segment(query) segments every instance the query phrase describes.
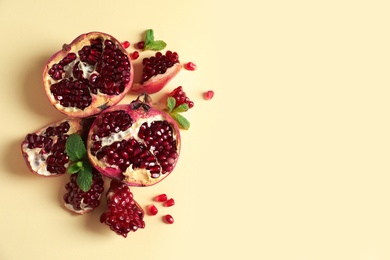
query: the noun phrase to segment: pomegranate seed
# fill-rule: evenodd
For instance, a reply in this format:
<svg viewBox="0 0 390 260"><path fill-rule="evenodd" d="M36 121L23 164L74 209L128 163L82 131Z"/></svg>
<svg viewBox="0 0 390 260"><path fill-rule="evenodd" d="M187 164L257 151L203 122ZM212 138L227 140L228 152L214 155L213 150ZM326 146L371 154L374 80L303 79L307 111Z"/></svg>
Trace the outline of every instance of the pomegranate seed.
<svg viewBox="0 0 390 260"><path fill-rule="evenodd" d="M186 103L190 109L191 108L194 106L194 102L189 99L184 91L182 86L180 86L176 88L167 96L173 97L176 101L175 108L179 106L184 103Z"/></svg>
<svg viewBox="0 0 390 260"><path fill-rule="evenodd" d="M139 52L138 51L134 51L133 54L132 52L130 56L132 60L136 60L139 56Z"/></svg>
<svg viewBox="0 0 390 260"><path fill-rule="evenodd" d="M167 199L167 195L165 194L161 194L157 196L153 199L156 201L161 202L165 202Z"/></svg>
<svg viewBox="0 0 390 260"><path fill-rule="evenodd" d="M158 212L158 210L156 206L152 204L150 205L149 205L147 209L150 216L151 215L156 215Z"/></svg>
<svg viewBox="0 0 390 260"><path fill-rule="evenodd" d="M208 91L203 93L203 96L205 100L209 100L213 98L214 96L214 91L210 90Z"/></svg>
<svg viewBox="0 0 390 260"><path fill-rule="evenodd" d="M184 68L188 70L193 71L197 69L197 65L192 62L187 62L189 63L184 64Z"/></svg>
<svg viewBox="0 0 390 260"><path fill-rule="evenodd" d="M136 44L136 48L141 49L139 50L143 50L145 45L145 42L143 41L141 41Z"/></svg>
<svg viewBox="0 0 390 260"><path fill-rule="evenodd" d="M127 49L129 46L130 48L130 42L126 41L125 41L121 43L124 48Z"/></svg>
<svg viewBox="0 0 390 260"><path fill-rule="evenodd" d="M175 202L173 198L168 199L167 201L165 201L163 205L166 207L170 207L176 204L175 203Z"/></svg>
<svg viewBox="0 0 390 260"><path fill-rule="evenodd" d="M174 222L174 218L169 214L165 215L163 217L164 222L168 224L173 224Z"/></svg>

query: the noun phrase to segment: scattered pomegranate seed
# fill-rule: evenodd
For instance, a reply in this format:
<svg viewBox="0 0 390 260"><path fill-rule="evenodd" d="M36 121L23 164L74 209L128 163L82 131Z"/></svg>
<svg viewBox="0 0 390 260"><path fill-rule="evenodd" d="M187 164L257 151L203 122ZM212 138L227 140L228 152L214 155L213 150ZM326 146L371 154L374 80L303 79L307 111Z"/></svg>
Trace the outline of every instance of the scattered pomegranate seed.
<svg viewBox="0 0 390 260"><path fill-rule="evenodd" d="M145 42L143 41L141 41L137 43L136 46L137 49L143 50L145 46Z"/></svg>
<svg viewBox="0 0 390 260"><path fill-rule="evenodd" d="M154 198L156 200L154 201L163 202L167 201L167 195L165 194L161 194L159 195Z"/></svg>
<svg viewBox="0 0 390 260"><path fill-rule="evenodd" d="M147 210L149 215L153 215L153 216L157 214L158 212L158 210L156 206L152 204L148 206Z"/></svg>
<svg viewBox="0 0 390 260"><path fill-rule="evenodd" d="M166 222L168 224L173 224L174 222L174 218L169 214L165 215L163 217L164 222Z"/></svg>
<svg viewBox="0 0 390 260"><path fill-rule="evenodd" d="M197 69L197 65L192 62L189 62L184 64L184 68L188 70L193 71Z"/></svg>
<svg viewBox="0 0 390 260"><path fill-rule="evenodd" d="M135 52L131 53L130 57L132 60L136 60L139 56L139 52L137 51L133 51Z"/></svg>
<svg viewBox="0 0 390 260"><path fill-rule="evenodd" d="M173 198L168 199L167 201L165 201L163 205L166 207L170 207L176 204L175 203L175 202Z"/></svg>
<svg viewBox="0 0 390 260"><path fill-rule="evenodd" d="M124 48L127 49L129 46L130 48L130 42L126 41L125 41L121 43Z"/></svg>
<svg viewBox="0 0 390 260"><path fill-rule="evenodd" d="M203 93L203 96L205 100L209 100L213 98L214 96L214 91L210 90L208 91Z"/></svg>

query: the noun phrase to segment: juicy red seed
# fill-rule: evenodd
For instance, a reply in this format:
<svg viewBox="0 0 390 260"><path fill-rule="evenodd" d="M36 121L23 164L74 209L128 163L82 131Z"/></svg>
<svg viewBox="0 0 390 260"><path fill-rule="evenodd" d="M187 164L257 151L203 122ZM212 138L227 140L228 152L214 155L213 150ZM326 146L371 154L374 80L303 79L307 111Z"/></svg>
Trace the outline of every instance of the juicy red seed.
<svg viewBox="0 0 390 260"><path fill-rule="evenodd" d="M136 44L136 48L140 49L140 50L144 49L145 43L144 41L141 41Z"/></svg>
<svg viewBox="0 0 390 260"><path fill-rule="evenodd" d="M139 52L138 51L134 51L133 54L132 52L130 56L132 60L136 60L139 56Z"/></svg>
<svg viewBox="0 0 390 260"><path fill-rule="evenodd" d="M67 191L63 198L66 204L72 205L73 209L76 211L88 209L93 210L100 205L100 199L102 194L104 190L104 183L100 173L93 169L92 176L92 184L90 188L87 192L82 191L79 187L77 183L77 177L79 173L72 174L69 183L67 183L65 187Z"/></svg>
<svg viewBox="0 0 390 260"><path fill-rule="evenodd" d="M192 62L187 62L189 63L184 64L184 68L188 70L193 71L197 69L197 65Z"/></svg>
<svg viewBox="0 0 390 260"><path fill-rule="evenodd" d="M163 206L167 207L171 207L171 206L175 205L175 202L173 198L172 198L168 199L168 200L164 202Z"/></svg>
<svg viewBox="0 0 390 260"><path fill-rule="evenodd" d="M203 93L203 96L205 100L211 100L214 96L214 91L210 90L208 91Z"/></svg>
<svg viewBox="0 0 390 260"><path fill-rule="evenodd" d="M165 215L163 217L164 222L168 224L173 224L174 222L174 218L169 214Z"/></svg>
<svg viewBox="0 0 390 260"><path fill-rule="evenodd" d="M156 206L152 204L148 206L147 211L148 209L148 214L151 215L156 215L158 212L158 210Z"/></svg>
<svg viewBox="0 0 390 260"><path fill-rule="evenodd" d="M165 194L159 194L161 195L158 195L153 199L158 202L163 202L167 201L167 195Z"/></svg>
<svg viewBox="0 0 390 260"><path fill-rule="evenodd" d="M165 55L164 56L161 52L157 52L154 56L148 58L144 58L143 61L143 66L144 64L143 71L141 77L141 84L149 79L154 76L160 74L164 74L168 68L172 67L174 64L179 63L179 55L175 52L167 51Z"/></svg>
<svg viewBox="0 0 390 260"><path fill-rule="evenodd" d="M128 113L126 111L122 110L118 110L116 111L108 112L101 115L99 118L95 128L96 130L93 136L92 137L96 139L108 136L114 132L124 131L131 127L132 123L132 119ZM114 130L116 129L117 131Z"/></svg>
<svg viewBox="0 0 390 260"><path fill-rule="evenodd" d="M123 43L122 41L122 45L126 50L129 46L130 48L130 42L126 41L124 41Z"/></svg>
<svg viewBox="0 0 390 260"><path fill-rule="evenodd" d="M128 186L115 180L111 180L109 193L113 192L112 193L111 197L108 197L108 210L101 214L100 219L101 222L109 226L111 230L124 237L127 237L127 234L132 231L136 231L140 228L145 228L145 223L143 219L144 215L142 210L138 206L136 202L134 201L133 196Z"/></svg>

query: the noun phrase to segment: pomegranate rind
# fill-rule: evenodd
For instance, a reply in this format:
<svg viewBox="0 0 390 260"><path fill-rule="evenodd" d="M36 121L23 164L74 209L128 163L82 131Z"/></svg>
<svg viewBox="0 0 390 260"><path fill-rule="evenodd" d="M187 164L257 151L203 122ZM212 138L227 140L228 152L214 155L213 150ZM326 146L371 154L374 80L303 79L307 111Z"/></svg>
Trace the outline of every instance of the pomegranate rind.
<svg viewBox="0 0 390 260"><path fill-rule="evenodd" d="M134 74L134 69L129 54L120 42L114 37L108 34L101 32L90 32L88 33L82 34L76 38L69 44L64 44L62 49L54 54L49 60L44 68L42 77L45 90L47 97L54 107L62 113L68 116L83 118L98 114L105 109L114 105L121 101L130 90L133 82ZM50 76L48 72L54 65L60 61L70 53L77 53L84 46L90 44L90 39L95 39L100 37L103 41L107 39L113 41L120 50L128 57L130 68L130 80L126 85L123 92L118 95L110 95L99 92L96 94L91 93L92 97L92 103L84 109L80 109L75 107L64 107L54 96L50 90L50 86L55 83L61 80L56 81Z"/></svg>
<svg viewBox="0 0 390 260"><path fill-rule="evenodd" d="M177 124L169 114L163 111L150 107L147 112L141 109L134 112L132 105L122 104L121 105L117 105L108 109L99 115L91 126L87 141L87 151L89 160L94 167L102 174L112 179L118 180L130 186L151 186L157 184L170 175L170 174L176 166L179 156L180 156L181 142L180 132ZM106 113L121 110L125 111L131 115L133 122L132 126L125 133L121 132L113 134L110 136L104 138L118 141L127 140L133 137L136 141L143 142L137 135L138 129L142 123L146 122L149 124L154 121L164 120L170 124L174 133L174 138L176 141L176 147L177 157L172 164L172 170L163 174L156 178L153 178L148 170L143 168L132 169L130 165L125 172L121 171L117 165L110 165L104 160L100 160L90 152L94 142L92 137L98 127L97 124L99 117ZM113 136L119 134L120 138Z"/></svg>
<svg viewBox="0 0 390 260"><path fill-rule="evenodd" d="M149 94L153 94L159 92L179 73L183 66L179 63L175 63L172 67L168 68L166 72L163 74L159 74L152 77L143 83L136 83L131 86L131 91L140 94L145 93Z"/></svg>
<svg viewBox="0 0 390 260"><path fill-rule="evenodd" d="M45 148L34 148L32 149L28 148L28 143L25 139L21 144L21 151L25 162L29 170L33 173L39 176L48 177L60 176L63 174L58 174L49 172L46 168L47 164L46 165L46 160L51 153L44 153L43 150ZM65 134L69 135L73 133L81 134L84 132L83 121L82 119L74 118L67 118L52 124L46 126L33 133L34 134L42 135L48 127L53 126L51 127L59 126L61 123L68 122L70 126L69 131ZM52 137L54 145L56 141L56 136ZM63 166L66 168L70 165L67 163Z"/></svg>

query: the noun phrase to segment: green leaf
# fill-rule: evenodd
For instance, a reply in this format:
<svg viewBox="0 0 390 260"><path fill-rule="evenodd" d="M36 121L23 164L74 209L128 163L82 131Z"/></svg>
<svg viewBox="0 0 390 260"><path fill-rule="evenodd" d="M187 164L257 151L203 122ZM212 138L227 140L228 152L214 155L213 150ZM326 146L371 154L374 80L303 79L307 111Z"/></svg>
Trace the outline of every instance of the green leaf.
<svg viewBox="0 0 390 260"><path fill-rule="evenodd" d="M168 111L169 113L172 112L175 107L176 103L176 99L172 97L168 97L167 102Z"/></svg>
<svg viewBox="0 0 390 260"><path fill-rule="evenodd" d="M86 192L89 190L90 190L92 183L92 165L87 161L83 161L83 166L84 166L79 172L76 181L79 187L82 191Z"/></svg>
<svg viewBox="0 0 390 260"><path fill-rule="evenodd" d="M180 105L173 110L173 113L177 113L186 112L189 108L188 104L183 103L183 104Z"/></svg>
<svg viewBox="0 0 390 260"><path fill-rule="evenodd" d="M154 42L154 33L152 29L148 29L145 34L145 46L149 44Z"/></svg>
<svg viewBox="0 0 390 260"><path fill-rule="evenodd" d="M184 128L182 129L188 130L190 126L190 123L185 117L178 113L172 113L170 114L174 120L178 123L179 127Z"/></svg>
<svg viewBox="0 0 390 260"><path fill-rule="evenodd" d="M66 141L65 149L66 153L71 161L78 161L86 157L87 154L85 145L80 135L76 134L70 134Z"/></svg>
<svg viewBox="0 0 390 260"><path fill-rule="evenodd" d="M164 49L167 45L164 41L160 40L156 40L158 41L154 41L148 44L145 43L145 45L144 49L147 50L160 51Z"/></svg>
<svg viewBox="0 0 390 260"><path fill-rule="evenodd" d="M78 162L71 164L67 170L68 173L73 174L78 172L82 170L83 170L84 166L83 165L83 161L78 161Z"/></svg>

